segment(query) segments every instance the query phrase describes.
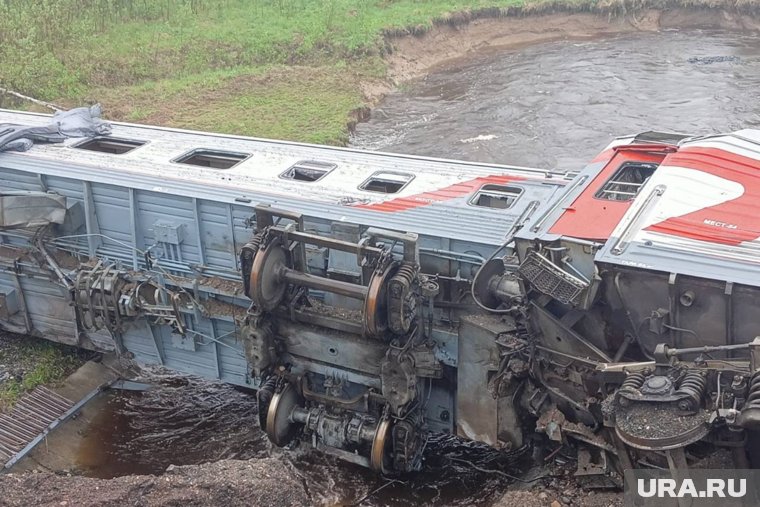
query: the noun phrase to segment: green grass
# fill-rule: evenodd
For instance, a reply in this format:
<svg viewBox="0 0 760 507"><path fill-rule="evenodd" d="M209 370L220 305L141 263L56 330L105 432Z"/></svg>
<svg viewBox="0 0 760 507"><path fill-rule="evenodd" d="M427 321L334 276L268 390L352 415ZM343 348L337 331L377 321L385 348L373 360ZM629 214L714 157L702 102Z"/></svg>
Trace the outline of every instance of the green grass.
<svg viewBox="0 0 760 507"><path fill-rule="evenodd" d="M291 139L317 143L342 144L347 141L346 125L348 112L361 107L363 103L355 72L335 65L318 67L280 65L257 68L242 68L231 71L211 71L178 79L166 79L122 87L97 89L93 95L107 106L109 114L132 122L178 126L192 129L254 135L282 139Z"/></svg>
<svg viewBox="0 0 760 507"><path fill-rule="evenodd" d="M451 19L455 13L517 5L523 0L215 0L5 0L0 6L0 85L32 96L72 106L92 101L102 101L110 118L330 144L346 142L348 114L363 104L360 82L384 77L385 33L422 32L436 19Z"/></svg>
<svg viewBox="0 0 760 507"><path fill-rule="evenodd" d="M13 378L0 384L0 412L10 409L20 396L40 385L49 385L58 383L80 366L82 361L74 354L59 345L29 337L19 337L13 340L12 345L0 349L0 362L13 365L24 370L24 374L20 380Z"/></svg>

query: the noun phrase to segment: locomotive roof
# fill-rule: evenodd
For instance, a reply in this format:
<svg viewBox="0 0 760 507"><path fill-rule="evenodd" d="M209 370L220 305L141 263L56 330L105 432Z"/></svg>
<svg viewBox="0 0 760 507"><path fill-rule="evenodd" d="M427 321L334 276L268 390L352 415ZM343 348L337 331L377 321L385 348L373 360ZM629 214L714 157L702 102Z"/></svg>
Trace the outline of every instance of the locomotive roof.
<svg viewBox="0 0 760 507"><path fill-rule="evenodd" d="M760 130L742 130L733 133L693 139L683 142L675 152L667 155L660 166L645 184L596 259L608 263L638 267L744 284L760 286Z"/></svg>

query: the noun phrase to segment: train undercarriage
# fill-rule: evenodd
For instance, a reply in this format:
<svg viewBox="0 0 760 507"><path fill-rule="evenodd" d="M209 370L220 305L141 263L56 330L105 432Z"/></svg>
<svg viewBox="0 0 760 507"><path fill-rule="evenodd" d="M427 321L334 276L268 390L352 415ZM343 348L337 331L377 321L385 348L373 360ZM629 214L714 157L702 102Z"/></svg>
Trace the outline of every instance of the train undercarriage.
<svg viewBox="0 0 760 507"><path fill-rule="evenodd" d="M680 151L682 138L629 139L578 175L524 174L516 168L491 169L456 179L440 194L424 188L406 197L347 196L339 187L320 209L306 195L279 195L263 182L252 184L258 195L228 186L225 174L204 184L205 172L181 176L196 186L171 190L145 173L114 178L115 165L101 178L89 158L78 173L57 164L54 150L0 156L0 328L98 350L113 351L142 364L160 364L255 389L259 404L259 424L276 446L299 443L386 474L418 471L429 433L451 433L507 451L568 445L577 451L579 475L600 486L620 486L623 470L642 467L685 469L716 448L725 448L738 468L756 466L751 452L760 430L760 341L756 316L760 303L754 272L735 259L735 272L727 273L689 264L689 259L718 258L681 249L685 268L663 269L654 263L627 261L624 257L657 245L642 222L668 192L656 179L667 175L668 159ZM588 231L566 217L570 213L620 213L605 230ZM288 168L295 181L315 181L321 166L313 161ZM396 169L386 171L380 192L394 194L407 186ZM147 134L124 125L120 136ZM335 150L336 159L359 155ZM234 140L240 151L247 140Z"/></svg>

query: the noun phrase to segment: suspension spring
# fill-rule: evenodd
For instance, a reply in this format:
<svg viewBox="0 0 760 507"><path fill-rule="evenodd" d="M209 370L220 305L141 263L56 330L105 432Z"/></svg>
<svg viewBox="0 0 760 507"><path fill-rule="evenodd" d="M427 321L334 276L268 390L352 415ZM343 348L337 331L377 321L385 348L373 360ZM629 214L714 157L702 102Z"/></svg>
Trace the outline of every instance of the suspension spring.
<svg viewBox="0 0 760 507"><path fill-rule="evenodd" d="M126 284L121 272L117 270L114 264L99 262L90 269L82 269L78 272L74 286L74 294L75 308L81 327L88 331L97 331L105 327L109 332L114 333L120 331L121 325L121 317L119 313L119 299Z"/></svg>
<svg viewBox="0 0 760 507"><path fill-rule="evenodd" d="M410 329L416 312L416 308L412 286L417 275L417 266L409 263L403 263L398 269L391 279L388 286L389 293L388 306L388 324L392 332L402 335L407 333Z"/></svg>
<svg viewBox="0 0 760 507"><path fill-rule="evenodd" d="M253 236L249 242L244 245L241 252L241 259L250 261L260 248L263 238L263 233L258 233Z"/></svg>
<svg viewBox="0 0 760 507"><path fill-rule="evenodd" d="M705 375L698 371L687 371L682 380L678 388L675 392L676 395L684 395L688 397L680 401L678 406L680 410L689 411L694 411L698 409L707 386L707 379Z"/></svg>
<svg viewBox="0 0 760 507"><path fill-rule="evenodd" d="M411 285L416 275L417 269L413 264L407 263L403 263L398 269L392 278L392 280L397 282L404 283L408 285Z"/></svg>
<svg viewBox="0 0 760 507"><path fill-rule="evenodd" d="M752 408L760 408L760 371L756 371L752 376L749 385L748 392L748 396L744 406L744 410Z"/></svg>
<svg viewBox="0 0 760 507"><path fill-rule="evenodd" d="M623 382L620 389L622 391L634 392L641 388L649 372L643 371L629 373Z"/></svg>

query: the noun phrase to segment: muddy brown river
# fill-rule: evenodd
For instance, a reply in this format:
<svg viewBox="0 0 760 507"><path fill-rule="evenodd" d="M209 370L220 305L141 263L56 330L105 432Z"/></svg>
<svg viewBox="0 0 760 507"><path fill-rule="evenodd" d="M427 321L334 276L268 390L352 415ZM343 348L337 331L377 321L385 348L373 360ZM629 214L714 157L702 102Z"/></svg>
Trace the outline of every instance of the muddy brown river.
<svg viewBox="0 0 760 507"><path fill-rule="evenodd" d="M369 122L359 125L351 142L354 147L470 160L577 170L616 136L654 129L702 134L760 125L760 43L756 36L733 33L689 31L639 34L592 40L545 43L513 51L488 52L448 66L389 95L375 110ZM376 490L362 505L467 505L492 503L510 480L501 473L529 474L524 457L504 456L475 444L465 444L449 437L433 438L426 449L425 469L419 474L390 481L358 467L298 451L272 449L257 426L255 398L243 391L197 379L159 376L152 392L110 394L102 414L88 432L75 467L87 475L106 477L139 473L159 473L171 464L194 464L226 458L254 458L272 454L294 463L314 499L329 504L354 504Z"/></svg>
<svg viewBox="0 0 760 507"><path fill-rule="evenodd" d="M613 137L653 130L703 134L760 126L760 42L755 34L701 31L668 31L659 33L643 33L585 41L566 41L540 44L513 51L487 52L403 86L384 100L372 113L370 121L359 125L352 139L352 147L478 161L577 170L596 155Z"/></svg>

